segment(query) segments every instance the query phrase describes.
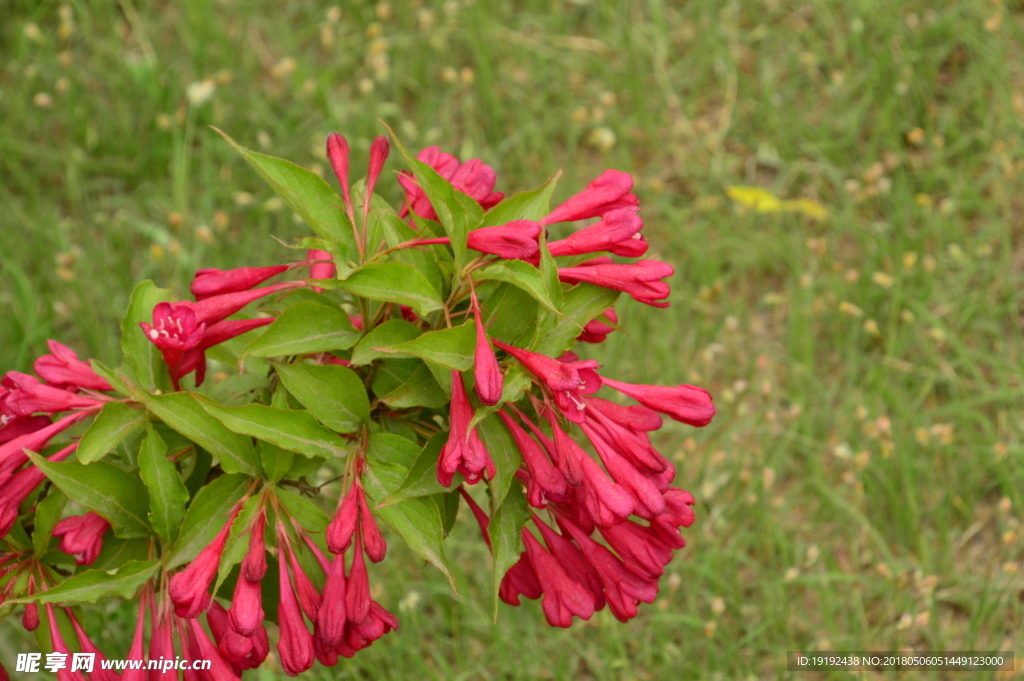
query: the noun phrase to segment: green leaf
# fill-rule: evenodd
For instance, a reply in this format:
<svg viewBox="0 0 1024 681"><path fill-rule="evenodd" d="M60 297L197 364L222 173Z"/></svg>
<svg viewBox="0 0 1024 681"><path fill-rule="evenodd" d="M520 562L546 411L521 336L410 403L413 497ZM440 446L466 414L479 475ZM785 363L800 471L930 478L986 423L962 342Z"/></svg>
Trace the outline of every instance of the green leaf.
<svg viewBox="0 0 1024 681"><path fill-rule="evenodd" d="M494 567L493 580L494 616L496 622L497 616L500 584L508 569L518 561L522 550L521 530L529 515L529 509L521 487L517 485L508 494L503 504L492 514L489 526L489 535L491 539Z"/></svg>
<svg viewBox="0 0 1024 681"><path fill-rule="evenodd" d="M379 325L360 340L353 349L351 361L352 365L359 366L368 364L376 359L393 357L393 355L376 350L377 347L385 347L394 345L414 339L423 332L413 324L405 320L390 320Z"/></svg>
<svg viewBox="0 0 1024 681"><path fill-rule="evenodd" d="M337 434L320 425L308 411L279 409L260 404L254 404L238 407L225 407L201 400L202 407L227 427L234 432L251 436L308 457L338 457L347 455L349 449Z"/></svg>
<svg viewBox="0 0 1024 681"><path fill-rule="evenodd" d="M175 540L185 512L185 506L189 498L188 491L183 483L174 463L166 457L167 447L160 435L150 426L140 449L138 461L140 474L149 494L151 509L148 516L150 523L155 531L166 545L171 545Z"/></svg>
<svg viewBox="0 0 1024 681"><path fill-rule="evenodd" d="M326 459L319 457L308 458L304 457L293 457L292 464L286 473L283 477L285 479L300 479L320 469L323 465Z"/></svg>
<svg viewBox="0 0 1024 681"><path fill-rule="evenodd" d="M147 519L148 507L146 490L142 482L130 475L122 469L102 461L86 466L77 461L50 462L37 454L26 451L33 463L60 489L71 499L97 513L110 523L117 537L146 537L150 535L150 528Z"/></svg>
<svg viewBox="0 0 1024 681"><path fill-rule="evenodd" d="M389 393L403 384L409 379L419 366L424 366L423 361L415 358L403 358L399 359L387 359L381 362L373 373L371 388L374 395L380 397Z"/></svg>
<svg viewBox="0 0 1024 681"><path fill-rule="evenodd" d="M437 260L451 260L451 255L443 244L430 246L411 248L403 248L393 252L391 257L405 264L413 267L423 274L435 289L443 295L447 295L447 280L442 276ZM419 238L424 238L424 235L414 230L392 211L383 214L381 224L389 247L393 247L403 242Z"/></svg>
<svg viewBox="0 0 1024 681"><path fill-rule="evenodd" d="M142 388L149 391L160 390L167 391L170 386L168 373L161 354L154 344L148 339L139 324L143 322L152 323L154 306L169 299L169 290L158 288L150 279L137 284L132 293L128 309L121 326L122 332L121 344L124 363L131 371L135 379Z"/></svg>
<svg viewBox="0 0 1024 681"><path fill-rule="evenodd" d="M437 289L414 267L395 261L365 265L354 271L345 280L333 281L318 281L316 284L324 288L345 290L355 295L367 298L406 305L412 308L422 316L441 309L443 302Z"/></svg>
<svg viewBox="0 0 1024 681"><path fill-rule="evenodd" d="M380 400L394 409L402 409L421 406L431 408L439 408L448 403L449 398L436 380L426 364L418 362L416 368L410 377L401 385L381 397Z"/></svg>
<svg viewBox="0 0 1024 681"><path fill-rule="evenodd" d="M412 156L389 127L388 129L393 141L411 169L416 180L425 193L451 240L451 244L455 257L455 267L461 270L467 259L467 237L469 230L479 224L483 216L483 211L478 202L465 194L456 190L449 181L445 179L430 166Z"/></svg>
<svg viewBox="0 0 1024 681"><path fill-rule="evenodd" d="M312 172L291 162L244 148L223 132L214 128L231 146L235 148L272 187L285 203L302 218L320 237L338 242L351 252L355 252L355 247L352 226L341 204L342 200L327 182Z"/></svg>
<svg viewBox="0 0 1024 681"><path fill-rule="evenodd" d="M59 520L68 499L66 495L59 489L52 489L45 498L37 502L36 507L32 540L34 557L39 558L47 553L52 537L52 531Z"/></svg>
<svg viewBox="0 0 1024 681"><path fill-rule="evenodd" d="M460 326L425 333L414 339L400 344L375 348L377 351L415 356L451 369L465 371L473 366L476 339L475 330L475 322L468 322Z"/></svg>
<svg viewBox="0 0 1024 681"><path fill-rule="evenodd" d="M339 310L309 301L303 301L290 306L269 326L264 334L248 343L242 352L242 357L248 356L271 357L348 349L359 341L361 334L352 326L348 316Z"/></svg>
<svg viewBox="0 0 1024 681"><path fill-rule="evenodd" d="M143 561L147 559L148 549L150 538L143 538L123 539L115 537L105 537L100 553L90 568L94 569L109 570L115 569L130 561Z"/></svg>
<svg viewBox="0 0 1024 681"><path fill-rule="evenodd" d="M583 326L614 304L618 298L620 292L587 283L582 283L565 292L562 308L563 317L553 318L547 328L538 327L538 332L531 346L530 350L551 356L558 356L572 345L573 340L579 335Z"/></svg>
<svg viewBox="0 0 1024 681"><path fill-rule="evenodd" d="M516 471L522 462L522 456L511 434L497 415L491 415L480 422L477 426L477 430L487 449L495 465L496 475L490 482L492 497L492 511L500 508L505 497L509 490Z"/></svg>
<svg viewBox="0 0 1024 681"><path fill-rule="evenodd" d="M359 429L361 425L369 420L369 401L365 387L357 374L349 368L335 365L287 364L274 362L273 366L287 390L323 424L339 433L350 433Z"/></svg>
<svg viewBox="0 0 1024 681"><path fill-rule="evenodd" d="M322 509L310 500L277 487L275 492L288 514L297 520L301 526L311 534L322 534L331 520Z"/></svg>
<svg viewBox="0 0 1024 681"><path fill-rule="evenodd" d="M561 175L561 170L552 176L538 189L518 193L505 199L491 209L484 215L481 227L502 225L512 221L522 219L539 221L550 212L549 207L550 198Z"/></svg>
<svg viewBox="0 0 1024 681"><path fill-rule="evenodd" d="M151 412L172 428L201 446L217 458L225 473L241 473L254 478L259 473L259 458L249 437L232 432L202 407L195 394L187 392L179 392L161 395L150 395L135 390L133 397L144 404Z"/></svg>
<svg viewBox="0 0 1024 681"><path fill-rule="evenodd" d="M248 489L250 482L244 475L223 475L208 484L198 491L189 506L182 522L177 541L165 561L165 569L170 569L191 560L214 539L227 522L229 514Z"/></svg>
<svg viewBox="0 0 1024 681"><path fill-rule="evenodd" d="M101 459L112 450L130 433L142 426L145 415L143 411L133 408L122 402L108 402L103 408L83 435L77 451L77 458L80 463L87 464Z"/></svg>
<svg viewBox="0 0 1024 681"><path fill-rule="evenodd" d="M366 455L373 468L372 476L383 493L382 498L397 490L407 475L408 469L412 467L420 454L421 449L418 444L397 434L391 433L372 433L369 438Z"/></svg>
<svg viewBox="0 0 1024 681"><path fill-rule="evenodd" d="M272 484L276 484L288 471L292 464L294 456L293 452L284 449L265 441L261 441L259 445L261 456L262 467L267 478Z"/></svg>
<svg viewBox="0 0 1024 681"><path fill-rule="evenodd" d="M430 439L417 456L399 487L380 502L378 508L390 506L409 498L449 492L449 488L442 486L437 479L437 467L439 455L448 438L448 432L439 432ZM458 479L453 482L453 486L457 487L461 482L461 477L457 473Z"/></svg>
<svg viewBox="0 0 1024 681"><path fill-rule="evenodd" d="M538 307L537 301L520 288L507 283L499 283L492 293L480 302L486 329L489 336L512 343L529 327L536 322Z"/></svg>
<svg viewBox="0 0 1024 681"><path fill-rule="evenodd" d="M474 279L479 281L494 280L507 282L523 290L542 305L556 314L561 314L553 302L544 277L538 269L529 263L519 260L504 260L474 273Z"/></svg>
<svg viewBox="0 0 1024 681"><path fill-rule="evenodd" d="M8 602L13 603L29 602L46 603L95 603L102 597L113 594L125 599L131 599L139 589L156 574L160 566L158 561L129 561L117 569L109 570L90 569L70 577L54 587L45 591L39 592L32 596Z"/></svg>
<svg viewBox="0 0 1024 681"><path fill-rule="evenodd" d="M96 373L110 384L114 390L124 396L130 396L130 393L120 373L123 373L123 369L116 371L108 367L95 359L90 359L89 362L92 368Z"/></svg>

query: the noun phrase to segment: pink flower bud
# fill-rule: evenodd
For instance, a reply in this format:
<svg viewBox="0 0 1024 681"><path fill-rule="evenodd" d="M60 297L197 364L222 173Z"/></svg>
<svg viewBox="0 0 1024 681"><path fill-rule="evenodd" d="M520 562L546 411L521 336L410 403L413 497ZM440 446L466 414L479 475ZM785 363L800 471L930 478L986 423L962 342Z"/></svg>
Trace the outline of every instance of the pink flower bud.
<svg viewBox="0 0 1024 681"><path fill-rule="evenodd" d="M334 649L342 639L347 618L346 603L346 579L343 555L338 555L333 558L327 577L324 589L322 603L317 618L317 638L325 649Z"/></svg>
<svg viewBox="0 0 1024 681"><path fill-rule="evenodd" d="M365 494L360 492L359 498L360 514L360 525L364 547L367 555L373 562L377 563L383 560L386 554L386 543L376 523L366 500Z"/></svg>
<svg viewBox="0 0 1024 681"><path fill-rule="evenodd" d="M204 671L203 677L211 681L231 681L237 679L237 675L231 666L208 636L197 619L190 619L188 622L190 642L194 644L197 654L196 659L210 660L211 668Z"/></svg>
<svg viewBox="0 0 1024 681"><path fill-rule="evenodd" d="M670 287L660 280L672 275L675 270L665 262L650 260L641 260L635 263L627 264L612 263L609 258L599 258L575 267L559 268L558 273L560 281L571 284L585 282L627 293L638 301L655 307L666 308L670 304L662 300L670 295Z"/></svg>
<svg viewBox="0 0 1024 681"><path fill-rule="evenodd" d="M599 366L596 360L562 362L556 359L537 353L505 344L495 339L494 344L514 357L547 388L551 391L557 405L564 416L570 421L580 423L585 417L584 410L586 405L582 399L583 395L591 394L600 388L601 378L595 370Z"/></svg>
<svg viewBox="0 0 1024 681"><path fill-rule="evenodd" d="M590 440L613 480L631 495L635 503L635 512L648 518L663 513L665 509L664 500L661 493L651 479L641 473L604 439L599 431L589 423L582 423L581 428Z"/></svg>
<svg viewBox="0 0 1024 681"><path fill-rule="evenodd" d="M131 646L126 656L128 660L144 661L144 647L145 617L148 592L144 589L139 605L136 626ZM143 663L138 669L133 669L130 665L123 673L121 677L122 681L146 681L148 674ZM55 626L51 615L51 629Z"/></svg>
<svg viewBox="0 0 1024 681"><path fill-rule="evenodd" d="M198 270L191 284L190 290L197 302L213 296L249 290L270 278L289 269L288 265L265 267L245 267L228 270L214 269L210 268Z"/></svg>
<svg viewBox="0 0 1024 681"><path fill-rule="evenodd" d="M336 554L342 554L349 546L356 527L359 510L359 496L362 492L361 488L358 483L354 483L350 488L348 493L344 498L330 523L326 529L325 536L329 552Z"/></svg>
<svg viewBox="0 0 1024 681"><path fill-rule="evenodd" d="M76 565L88 565L95 561L102 548L103 536L111 524L94 512L90 512L80 516L70 516L59 521L54 527L52 535L61 539L58 545L59 550L75 556Z"/></svg>
<svg viewBox="0 0 1024 681"><path fill-rule="evenodd" d="M638 257L646 252L648 245L640 233L644 223L635 208L625 208L606 213L601 221L577 231L568 237L548 244L549 250L552 256L578 255L604 251L609 251L617 255L628 257Z"/></svg>
<svg viewBox="0 0 1024 681"><path fill-rule="evenodd" d="M344 203L351 222L355 223L354 213L351 201L348 177L349 167L349 158L350 150L346 138L337 133L331 133L327 138L327 156L343 193Z"/></svg>
<svg viewBox="0 0 1024 681"><path fill-rule="evenodd" d="M455 473L459 471L465 478L467 484L476 484L485 474L489 481L495 474L494 464L487 450L477 434L477 428L469 428L473 412L459 372L452 370L452 398L450 416L450 430L449 439L442 449L438 463L438 480L444 487L450 487Z"/></svg>
<svg viewBox="0 0 1024 681"><path fill-rule="evenodd" d="M667 460L656 451L650 443L650 439L645 432L632 430L617 423L608 418L596 408L590 408L588 412L588 427L598 432L604 440L615 447L618 452L640 471L650 476L655 476L667 470L670 465ZM588 398L588 405L592 406L592 398Z"/></svg>
<svg viewBox="0 0 1024 681"><path fill-rule="evenodd" d="M532 518L535 524L540 531L547 546L566 572L569 577L583 586L590 593L595 605L593 610L598 611L604 608L605 602L602 583L599 576L580 550L567 538L558 533L534 514Z"/></svg>
<svg viewBox="0 0 1024 681"><path fill-rule="evenodd" d="M262 592L260 582L248 580L244 574L240 574L236 583L229 612L230 625L233 630L244 637L252 637L264 619L264 612L262 608Z"/></svg>
<svg viewBox="0 0 1024 681"><path fill-rule="evenodd" d="M53 413L72 410L95 409L102 406L107 399L101 400L44 384L32 376L11 370L5 376L2 383L10 389L0 400L0 410L13 416L30 416L38 412Z"/></svg>
<svg viewBox="0 0 1024 681"><path fill-rule="evenodd" d="M0 428L0 445L3 445L19 437L36 432L50 425L52 422L49 416L41 415L26 417L22 416L8 417L0 417L0 423L4 423Z"/></svg>
<svg viewBox="0 0 1024 681"><path fill-rule="evenodd" d="M584 476L583 493L583 504L590 516L598 527L606 527L619 522L633 513L635 505L633 498L622 486L612 481L596 462L587 455L580 460Z"/></svg>
<svg viewBox="0 0 1024 681"><path fill-rule="evenodd" d="M583 332L578 336L576 340L593 344L603 342L606 338L608 334L615 330L612 326L603 322L601 318L606 319L611 323L618 324L618 318L613 308L609 308L600 316L587 323L583 328Z"/></svg>
<svg viewBox="0 0 1024 681"><path fill-rule="evenodd" d="M151 633L148 656L150 660L158 660L162 657L172 660L175 656L171 624L169 616L160 617L155 611L152 618ZM177 681L178 677L176 670L149 669L148 674L148 681ZM99 659L96 661L93 674L100 669ZM117 676L115 676L108 681L117 681ZM210 610L206 617L210 620Z"/></svg>
<svg viewBox="0 0 1024 681"><path fill-rule="evenodd" d="M314 662L313 638L306 626L289 578L288 562L282 546L283 542L279 542L278 552L279 562L279 580L280 598L278 610L278 623L280 630L279 640L277 646L282 667L288 675L295 676L309 669Z"/></svg>
<svg viewBox="0 0 1024 681"><path fill-rule="evenodd" d="M174 605L176 615L181 618L192 619L197 617L206 610L210 603L211 597L208 591L216 576L223 551L233 522L242 505L236 505L227 522L212 542L201 551L185 569L172 577L169 584L168 592Z"/></svg>
<svg viewBox="0 0 1024 681"><path fill-rule="evenodd" d="M213 296L194 303L186 301L174 304L178 306L187 306L194 311L196 323L209 325L222 320L237 312L249 304L263 297L276 293L306 286L305 281L289 281L261 288Z"/></svg>
<svg viewBox="0 0 1024 681"><path fill-rule="evenodd" d="M46 603L51 642L54 653L60 653L66 656L65 659L70 659L71 652L64 640L56 620L55 611L52 603ZM57 675L58 681L86 681L85 674L81 671L70 672L70 664L65 667L57 671ZM128 678L127 672L123 678ZM140 655L139 659L141 659L141 650Z"/></svg>
<svg viewBox="0 0 1024 681"><path fill-rule="evenodd" d="M497 405L500 400L503 389L503 376L493 349L489 342L486 334L478 301L474 292L471 296L476 332L476 345L474 359L474 369L475 389L482 402L486 405L491 406Z"/></svg>
<svg viewBox="0 0 1024 681"><path fill-rule="evenodd" d="M511 605L520 606L519 595L524 596L529 599L534 600L541 597L543 590L526 552L520 553L520 558L505 574L500 584L499 593L500 599Z"/></svg>
<svg viewBox="0 0 1024 681"><path fill-rule="evenodd" d="M0 485L4 484L28 459L23 450L40 451L55 436L77 422L90 415L88 412L80 411L68 415L49 425L13 438L0 446ZM4 499L0 495L0 502Z"/></svg>
<svg viewBox="0 0 1024 681"><path fill-rule="evenodd" d="M370 603L371 599L368 576L363 555L361 538L357 535L352 564L346 588L346 612L348 621L354 625L361 623L369 614Z"/></svg>
<svg viewBox="0 0 1024 681"><path fill-rule="evenodd" d="M486 210L500 202L503 197L502 192L492 192L497 177L492 168L483 163L478 159L472 159L461 165L453 155L441 152L438 147L434 146L423 149L416 158L432 167L445 179L451 182L455 189L466 194L478 202ZM409 171L403 171L398 178L406 194L406 202L400 214L402 218L410 213L431 220L437 220L437 215L425 194Z"/></svg>
<svg viewBox="0 0 1024 681"><path fill-rule="evenodd" d="M27 603L24 609L21 622L23 627L26 631L35 631L38 627L40 623L40 619L37 602Z"/></svg>
<svg viewBox="0 0 1024 681"><path fill-rule="evenodd" d="M655 411L641 405L623 406L601 398L589 397L587 401L589 407L598 412L603 416L621 426L636 431L652 431L660 429L663 424L662 419Z"/></svg>
<svg viewBox="0 0 1024 681"><path fill-rule="evenodd" d="M248 550L241 564L241 576L250 581L258 582L264 577L267 567L265 541L264 537L266 518L266 509L261 509L249 530L249 543Z"/></svg>
<svg viewBox="0 0 1024 681"><path fill-rule="evenodd" d="M524 527L521 533L529 560L534 569L544 593L542 605L547 620L552 626L569 627L574 615L586 621L593 615L595 603L589 591L580 584L568 576L559 561L540 544L529 530Z"/></svg>
<svg viewBox="0 0 1024 681"><path fill-rule="evenodd" d="M492 549L492 545L489 530L490 518L470 495L461 484L458 488L461 496L470 508L473 515L478 524L483 538L489 549Z"/></svg>
<svg viewBox="0 0 1024 681"><path fill-rule="evenodd" d="M547 492L559 496L565 493L567 483L563 475L549 460L541 446L534 440L508 415L502 410L497 413L511 433L521 453L532 478Z"/></svg>
<svg viewBox="0 0 1024 681"><path fill-rule="evenodd" d="M368 173L366 183L366 193L364 203L364 220L368 213L372 196L377 179L389 154L390 149L387 137L383 136L377 136L371 144Z"/></svg>
<svg viewBox="0 0 1024 681"><path fill-rule="evenodd" d="M567 222L597 217L618 209L638 206L638 198L631 193L633 182L630 174L610 168L588 184L584 190L571 197L542 220L545 225L561 222Z"/></svg>
<svg viewBox="0 0 1024 681"><path fill-rule="evenodd" d="M554 435L554 447L557 454L558 467L568 484L575 487L583 483L582 459L589 459L587 453L563 430L554 414L551 410L545 410L544 415L547 419Z"/></svg>
<svg viewBox="0 0 1024 681"><path fill-rule="evenodd" d="M34 362L33 369L38 376L54 387L67 387L106 391L112 389L108 382L96 374L88 363L80 361L77 356L71 349L55 340L47 340L51 354L41 356Z"/></svg>
<svg viewBox="0 0 1024 681"><path fill-rule="evenodd" d="M705 389L685 384L675 387L671 387L625 383L609 379L604 379L607 385L635 399L646 407L665 414L680 422L699 427L707 425L716 413L710 394Z"/></svg>
<svg viewBox="0 0 1024 681"><path fill-rule="evenodd" d="M332 255L327 251L316 249L309 249L307 253L307 259L312 260L325 260L328 262L317 262L310 265L310 270L309 274L312 279L335 279L337 272L336 266L333 262Z"/></svg>
<svg viewBox="0 0 1024 681"><path fill-rule="evenodd" d="M629 520L600 530L602 535L611 547L619 556L627 568L636 575L649 580L657 580L664 572L664 567L673 559L673 552L652 530Z"/></svg>
<svg viewBox="0 0 1024 681"><path fill-rule="evenodd" d="M516 259L534 262L539 258L539 237L543 226L538 222L527 220L517 220L503 225L479 228L468 232L467 243L469 248L483 253L496 255L505 259Z"/></svg>
<svg viewBox="0 0 1024 681"><path fill-rule="evenodd" d="M79 641L81 652L95 654L94 670L90 674L91 681L118 681L119 677L116 673L110 670L102 669L102 664L107 658L94 644L83 629L74 614L72 608L63 608L73 627L76 635Z"/></svg>
<svg viewBox="0 0 1024 681"><path fill-rule="evenodd" d="M317 614L322 602L321 596L304 571L298 561L295 553L288 544L286 539L284 548L288 556L296 592L302 611L311 622L316 623ZM279 528L279 536L283 535L283 530Z"/></svg>

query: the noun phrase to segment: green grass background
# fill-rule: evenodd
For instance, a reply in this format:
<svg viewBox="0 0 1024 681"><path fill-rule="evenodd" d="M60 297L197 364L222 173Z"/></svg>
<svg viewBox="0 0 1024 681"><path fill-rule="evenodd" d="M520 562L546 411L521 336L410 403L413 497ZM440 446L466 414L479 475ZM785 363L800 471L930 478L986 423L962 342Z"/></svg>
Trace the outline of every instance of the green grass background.
<svg viewBox="0 0 1024 681"><path fill-rule="evenodd" d="M348 135L358 169L382 118L413 148L430 144L492 164L504 192L533 188L559 167L565 171L556 197L566 197L607 166L628 170L635 177L653 253L675 265L671 308L660 312L628 301L618 307L626 330L587 352L621 380L706 385L720 410L713 424L699 431L670 423L659 442L699 501L688 546L669 567L659 601L624 626L605 612L567 631L547 628L537 602L489 618L488 557L468 524L455 531L452 550L464 588L453 598L442 578L397 548L372 577L382 602L400 616L402 628L333 670L314 669L309 678L712 679L785 678L786 650L1024 650L1022 355L1024 8L1019 0L917 2L489 1L346 3L223 0L0 2L0 368L26 370L51 336L109 364L117 361L117 325L134 282L149 277L184 294L194 269L278 263L289 254L276 241L305 233L259 179L207 125L217 125L243 144L323 170L323 137L334 129ZM798 213L741 212L724 191L730 184L763 187L782 199L810 199L829 210L823 221ZM113 658L126 649L133 614L113 608L95 610L92 628ZM31 646L11 622L0 626L4 657ZM216 88L205 103L190 104L189 87L207 80ZM250 677L264 681L281 675L273 660ZM383 182L385 195L398 200L397 184Z"/></svg>

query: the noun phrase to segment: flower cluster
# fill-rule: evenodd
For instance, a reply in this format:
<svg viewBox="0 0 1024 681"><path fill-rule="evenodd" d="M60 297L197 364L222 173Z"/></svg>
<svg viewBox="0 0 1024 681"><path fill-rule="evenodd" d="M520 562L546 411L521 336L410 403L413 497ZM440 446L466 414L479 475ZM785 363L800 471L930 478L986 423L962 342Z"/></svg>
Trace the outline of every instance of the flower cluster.
<svg viewBox="0 0 1024 681"><path fill-rule="evenodd" d="M609 169L552 210L547 203L554 184L505 199L494 170L477 158L463 162L433 146L413 157L394 139L410 168L396 176L405 201L396 211L373 193L393 146L383 135L370 142L366 182L349 185L350 147L344 136L331 134L326 150L340 193L303 168L235 146L316 233L292 245L301 255L283 264L197 271L184 301L146 282L137 290L124 325L124 363L115 369L84 361L55 340L30 374L9 371L0 382L0 608L23 604L22 624L31 631L46 621L55 651L98 652L65 599L39 597L60 583L78 586L64 591L95 600L118 575L137 585L138 619L128 658L212 660L212 668L187 678L229 681L273 658L289 676L351 657L400 625L371 586L369 567L387 557L387 540L400 539L451 578L442 544L462 503L468 506L493 554L502 602L538 599L549 624L563 628L606 607L624 622L657 597L660 579L695 517L693 496L673 484L677 471L651 442L666 417L698 428L711 422L716 410L706 389L688 385L667 387L621 382L571 350L575 341L598 345L619 328L615 307L622 293L652 307L668 307L670 265L648 258L639 203L629 174ZM164 672L126 670L127 681L163 681ZM115 681L113 672L98 670L100 681Z"/></svg>

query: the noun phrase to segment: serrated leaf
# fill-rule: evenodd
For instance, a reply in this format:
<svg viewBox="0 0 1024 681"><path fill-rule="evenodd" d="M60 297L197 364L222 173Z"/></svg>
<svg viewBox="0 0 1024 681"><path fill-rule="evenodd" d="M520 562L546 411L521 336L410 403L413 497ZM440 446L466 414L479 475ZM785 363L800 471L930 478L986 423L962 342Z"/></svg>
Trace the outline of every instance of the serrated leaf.
<svg viewBox="0 0 1024 681"><path fill-rule="evenodd" d="M448 432L439 432L432 437L418 454L398 488L389 494L379 503L378 508L390 506L409 498L449 492L449 488L442 486L437 479L437 466L439 455L448 438ZM461 482L461 476L457 475L459 479L453 482L453 486L457 487Z"/></svg>
<svg viewBox="0 0 1024 681"><path fill-rule="evenodd" d="M439 384L426 364L419 362L411 376L402 384L380 398L381 401L395 409L402 409L416 407L439 408L448 403L449 398Z"/></svg>
<svg viewBox="0 0 1024 681"><path fill-rule="evenodd" d="M379 351L374 348L391 346L414 339L423 332L413 324L405 320L390 320L379 325L372 330L357 343L353 350L351 361L352 365L359 366L368 364L376 359L394 357L394 355Z"/></svg>
<svg viewBox="0 0 1024 681"><path fill-rule="evenodd" d="M539 221L550 212L549 207L550 198L561 175L560 170L546 181L544 185L534 190L518 193L503 200L488 211L484 216L481 226L495 226L522 219Z"/></svg>
<svg viewBox="0 0 1024 681"><path fill-rule="evenodd" d="M369 401L365 387L357 374L349 368L335 365L285 364L273 362L274 368L287 390L323 424L337 432L344 433L356 432L369 419Z"/></svg>
<svg viewBox="0 0 1024 681"><path fill-rule="evenodd" d="M343 290L362 297L405 305L409 306L422 316L441 309L443 304L440 294L428 280L414 267L395 261L365 265L354 271L344 280L334 281L318 281L317 285L326 288Z"/></svg>
<svg viewBox="0 0 1024 681"><path fill-rule="evenodd" d="M259 472L259 458L249 438L231 431L205 410L192 392L179 392L162 395L150 395L136 391L133 396L170 427L201 446L216 457L225 473L241 473L254 478Z"/></svg>
<svg viewBox="0 0 1024 681"><path fill-rule="evenodd" d="M327 182L312 172L289 161L264 154L242 147L222 131L214 128L231 146L235 148L272 187L285 203L301 217L321 237L343 244L351 253L355 248L352 226L342 206L342 200Z"/></svg>
<svg viewBox="0 0 1024 681"><path fill-rule="evenodd" d="M34 520L34 526L32 538L34 557L39 558L47 553L52 537L52 531L60 518L68 497L59 489L52 489L45 498L37 502Z"/></svg>
<svg viewBox="0 0 1024 681"><path fill-rule="evenodd" d="M155 306L169 299L169 290L158 288L150 279L139 283L132 292L128 309L121 325L122 333L121 345L124 363L142 388L149 391L169 389L169 376L161 354L154 344L148 339L139 324L141 322L152 322L152 313Z"/></svg>
<svg viewBox="0 0 1024 681"><path fill-rule="evenodd" d="M93 370L110 384L114 390L124 396L130 396L130 393L121 374L124 371L116 371L112 369L95 359L90 359L89 362Z"/></svg>
<svg viewBox="0 0 1024 681"><path fill-rule="evenodd" d="M331 520L326 513L311 500L278 488L275 492L277 497L285 508L290 516L294 517L306 531L312 534L322 534Z"/></svg>
<svg viewBox="0 0 1024 681"><path fill-rule="evenodd" d="M102 597L113 594L125 599L133 598L138 589L156 574L160 566L158 561L130 561L116 569L107 571L95 569L86 570L70 577L54 587L45 591L39 592L30 597L7 602L12 603L30 602L45 603L95 603Z"/></svg>
<svg viewBox="0 0 1024 681"><path fill-rule="evenodd" d="M355 345L362 336L352 325L347 315L339 310L309 301L304 301L295 304L283 311L261 336L249 342L243 350L241 356L275 357L347 349Z"/></svg>
<svg viewBox="0 0 1024 681"><path fill-rule="evenodd" d="M167 447L160 435L151 427L147 427L146 437L140 448L138 461L140 474L149 494L150 504L149 520L154 530L166 545L170 545L176 540L189 496L174 463L167 459Z"/></svg>
<svg viewBox="0 0 1024 681"><path fill-rule="evenodd" d="M486 329L489 336L514 344L515 340L536 321L538 306L537 301L520 288L507 283L500 283L489 296L480 300Z"/></svg>
<svg viewBox="0 0 1024 681"><path fill-rule="evenodd" d="M203 487L196 494L188 508L182 522L177 541L165 561L165 569L170 569L191 560L205 547L211 542L227 521L230 512L244 495L251 481L243 475L234 474L221 476Z"/></svg>
<svg viewBox="0 0 1024 681"><path fill-rule="evenodd" d="M460 270L465 264L467 259L467 237L469 230L479 225L484 213L478 202L456 189L433 168L412 156L396 136L392 130L388 128L391 138L411 169L416 180L425 193L451 241L452 249L455 255L455 267Z"/></svg>
<svg viewBox="0 0 1024 681"><path fill-rule="evenodd" d="M294 453L264 441L260 441L259 446L263 471L270 483L275 484L282 479L292 465Z"/></svg>
<svg viewBox="0 0 1024 681"><path fill-rule="evenodd" d="M142 427L145 415L143 411L133 408L122 402L109 402L104 406L83 435L76 453L78 461L85 464L100 460L134 430Z"/></svg>
<svg viewBox="0 0 1024 681"><path fill-rule="evenodd" d="M391 257L420 271L436 290L444 296L448 294L447 286L448 282L442 275L437 263L439 258L450 260L452 256L443 245L436 245L412 248L402 248L394 252ZM382 215L381 225L389 247L393 247L403 242L425 237L410 227L392 211Z"/></svg>
<svg viewBox="0 0 1024 681"><path fill-rule="evenodd" d="M71 499L97 513L110 523L116 536L123 537L149 537L151 529L147 520L148 507L146 490L142 482L120 468L101 461L86 466L77 461L50 462L37 454L26 451L33 463L60 489Z"/></svg>
<svg viewBox="0 0 1024 681"><path fill-rule="evenodd" d="M104 570L113 570L130 561L146 561L149 542L148 538L123 539L115 537L105 537L100 553L90 568Z"/></svg>
<svg viewBox="0 0 1024 681"><path fill-rule="evenodd" d="M522 548L521 530L529 515L529 508L521 487L517 485L509 491L503 504L492 514L488 530L491 541L494 567L493 580L494 616L497 620L499 593L501 582L508 569L518 561Z"/></svg>
<svg viewBox="0 0 1024 681"><path fill-rule="evenodd" d="M279 409L260 404L254 404L238 407L225 407L201 400L202 407L227 427L234 432L251 436L305 456L337 457L346 455L349 449L337 434L320 425L308 411Z"/></svg>
<svg viewBox="0 0 1024 681"><path fill-rule="evenodd" d="M460 326L425 333L410 341L390 346L374 348L381 352L415 356L454 370L465 371L473 366L476 339L475 332L475 322L468 322Z"/></svg>
<svg viewBox="0 0 1024 681"><path fill-rule="evenodd" d="M490 415L477 425L477 432L484 443L495 465L496 474L489 484L492 496L492 510L499 509L509 490L516 471L522 462L522 456L511 434L506 427L496 415Z"/></svg>
<svg viewBox="0 0 1024 681"><path fill-rule="evenodd" d="M557 314L561 313L554 303L548 290L548 285L539 269L528 263L520 260L503 260L474 273L474 279L481 282L489 280L495 280L509 283L521 289L546 308Z"/></svg>

